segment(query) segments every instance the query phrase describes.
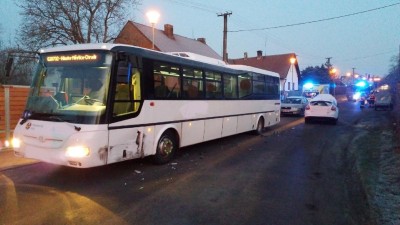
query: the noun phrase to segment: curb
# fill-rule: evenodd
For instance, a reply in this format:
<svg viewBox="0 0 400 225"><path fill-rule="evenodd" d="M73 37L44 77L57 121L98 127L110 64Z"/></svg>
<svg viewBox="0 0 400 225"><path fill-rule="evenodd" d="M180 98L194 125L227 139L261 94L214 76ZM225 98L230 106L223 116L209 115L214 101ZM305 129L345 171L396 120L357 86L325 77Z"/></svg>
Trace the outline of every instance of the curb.
<svg viewBox="0 0 400 225"><path fill-rule="evenodd" d="M6 149L1 149L0 152L0 172L3 171L14 168L16 167L29 165L34 164L40 162L40 161L32 159L16 157L14 154L13 150L10 148Z"/></svg>

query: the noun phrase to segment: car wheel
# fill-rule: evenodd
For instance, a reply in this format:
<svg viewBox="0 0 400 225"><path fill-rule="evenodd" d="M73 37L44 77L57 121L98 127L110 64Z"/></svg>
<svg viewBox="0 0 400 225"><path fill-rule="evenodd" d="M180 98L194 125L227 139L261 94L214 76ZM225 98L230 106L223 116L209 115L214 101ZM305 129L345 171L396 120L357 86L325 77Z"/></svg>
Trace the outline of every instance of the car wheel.
<svg viewBox="0 0 400 225"><path fill-rule="evenodd" d="M160 138L157 144L156 154L153 156L153 160L155 164L165 164L167 163L173 158L176 151L178 147L178 144L175 137L172 132L166 131Z"/></svg>
<svg viewBox="0 0 400 225"><path fill-rule="evenodd" d="M305 109L301 109L301 113L299 115L303 117L304 117L305 113Z"/></svg>

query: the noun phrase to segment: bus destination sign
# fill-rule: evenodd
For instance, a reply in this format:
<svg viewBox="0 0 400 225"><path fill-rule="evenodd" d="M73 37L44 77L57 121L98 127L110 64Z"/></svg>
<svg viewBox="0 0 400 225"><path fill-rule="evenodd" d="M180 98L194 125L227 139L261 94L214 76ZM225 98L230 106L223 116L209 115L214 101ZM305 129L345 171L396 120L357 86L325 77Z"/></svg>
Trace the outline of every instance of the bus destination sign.
<svg viewBox="0 0 400 225"><path fill-rule="evenodd" d="M99 56L96 54L74 54L72 55L50 55L46 57L46 61L50 63L52 62L56 62L60 63L65 62L95 62L99 60Z"/></svg>

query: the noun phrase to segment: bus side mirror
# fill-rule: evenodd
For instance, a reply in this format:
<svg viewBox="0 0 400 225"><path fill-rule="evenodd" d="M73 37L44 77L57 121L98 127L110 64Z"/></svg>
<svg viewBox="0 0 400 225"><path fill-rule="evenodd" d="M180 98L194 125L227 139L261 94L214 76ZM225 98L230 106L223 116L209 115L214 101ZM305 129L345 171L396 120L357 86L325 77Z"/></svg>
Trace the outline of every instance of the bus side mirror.
<svg viewBox="0 0 400 225"><path fill-rule="evenodd" d="M14 59L13 57L9 57L6 63L5 67L6 77L9 77L11 73L13 63Z"/></svg>

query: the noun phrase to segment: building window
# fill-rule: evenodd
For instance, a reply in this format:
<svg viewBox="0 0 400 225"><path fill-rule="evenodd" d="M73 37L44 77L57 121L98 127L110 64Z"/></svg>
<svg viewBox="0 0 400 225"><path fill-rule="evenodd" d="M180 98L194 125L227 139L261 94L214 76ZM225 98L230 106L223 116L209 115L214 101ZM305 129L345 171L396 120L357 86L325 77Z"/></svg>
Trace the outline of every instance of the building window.
<svg viewBox="0 0 400 225"><path fill-rule="evenodd" d="M290 90L290 82L288 82L288 90Z"/></svg>

